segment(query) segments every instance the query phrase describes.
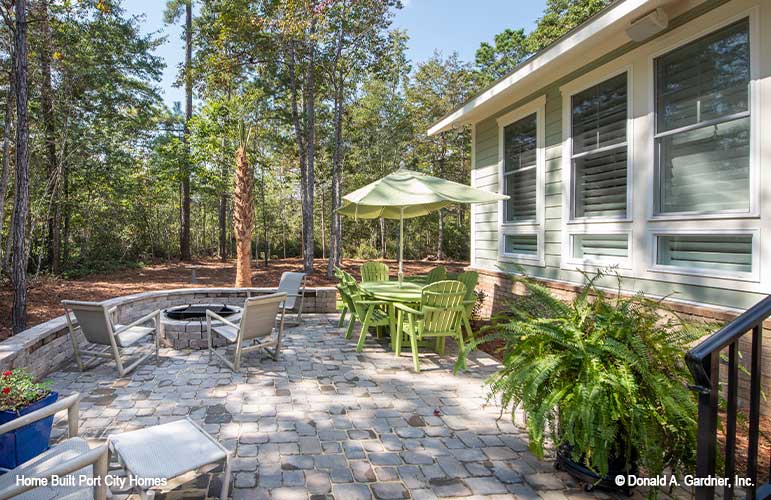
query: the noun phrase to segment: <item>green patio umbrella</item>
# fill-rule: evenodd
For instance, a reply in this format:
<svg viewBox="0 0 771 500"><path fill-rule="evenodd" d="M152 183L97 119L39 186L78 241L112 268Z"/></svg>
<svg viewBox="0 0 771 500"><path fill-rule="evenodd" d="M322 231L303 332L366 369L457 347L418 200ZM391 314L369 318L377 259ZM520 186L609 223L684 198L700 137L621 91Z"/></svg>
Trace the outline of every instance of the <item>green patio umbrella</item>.
<svg viewBox="0 0 771 500"><path fill-rule="evenodd" d="M400 168L399 170L344 196L343 205L337 212L356 218L372 219L377 218L400 219L399 278L401 284L403 276L403 219L422 216L456 203L468 204L493 202L508 199L508 196L478 189L462 184L431 176L418 172Z"/></svg>

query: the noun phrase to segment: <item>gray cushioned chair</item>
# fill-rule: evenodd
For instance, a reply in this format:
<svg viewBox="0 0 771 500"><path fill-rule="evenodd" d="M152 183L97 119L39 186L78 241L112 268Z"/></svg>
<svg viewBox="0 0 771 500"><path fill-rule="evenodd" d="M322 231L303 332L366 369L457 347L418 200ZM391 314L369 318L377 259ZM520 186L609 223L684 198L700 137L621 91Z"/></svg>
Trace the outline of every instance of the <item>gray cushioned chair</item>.
<svg viewBox="0 0 771 500"><path fill-rule="evenodd" d="M294 325L299 324L302 320L302 314L303 310L306 281L306 274L301 272L283 272L276 292L285 293L287 297L281 307L286 311L294 309L297 305L297 301L299 297L299 303L296 321L291 323Z"/></svg>
<svg viewBox="0 0 771 500"><path fill-rule="evenodd" d="M162 311L156 310L127 325L114 324L110 318L110 311L101 303L64 300L63 305L77 364L82 372L84 368L81 355L85 355L101 358L113 358L116 363L119 376L122 377L133 370L142 362L152 355L152 352L144 354L128 366L124 367L120 349L131 346L148 335L154 335L156 363L159 355L159 335L162 325L160 317ZM81 330L88 343L111 348L107 352L94 350L79 349L76 334L77 328ZM72 321L71 312L77 321L77 326ZM153 326L140 326L152 322Z"/></svg>
<svg viewBox="0 0 771 500"><path fill-rule="evenodd" d="M208 349L210 356L214 355L222 361L233 371L239 371L243 353L255 350L264 350L270 354L274 360L278 358L284 327L284 304L289 300L286 293L281 292L268 295L247 298L244 304L239 325L235 324L207 309L207 329ZM213 347L213 338L215 334L223 338L229 344L235 344L235 355L233 363L227 359ZM212 321L220 323L212 326Z"/></svg>

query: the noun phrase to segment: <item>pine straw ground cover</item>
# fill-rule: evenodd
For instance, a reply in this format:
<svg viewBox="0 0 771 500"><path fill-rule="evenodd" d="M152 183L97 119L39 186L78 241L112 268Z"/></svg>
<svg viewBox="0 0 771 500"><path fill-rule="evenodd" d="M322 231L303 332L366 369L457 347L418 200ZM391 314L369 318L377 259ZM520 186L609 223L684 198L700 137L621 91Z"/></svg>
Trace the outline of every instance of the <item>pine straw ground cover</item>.
<svg viewBox="0 0 771 500"><path fill-rule="evenodd" d="M30 284L28 310L28 325L32 326L64 314L60 302L65 299L100 301L119 296L148 291L201 287L231 287L235 280L235 260L221 262L215 258L184 263L160 263L135 269L127 269L105 274L93 274L80 279L70 280L48 277L39 277L32 280ZM266 269L261 262L252 264L252 287L276 287L282 273L286 271L300 271L303 267L299 258L272 260ZM437 265L443 265L451 272L461 272L468 264L463 262L408 261L404 263L405 275L424 274ZM10 335L10 314L12 302L12 291L6 282L0 289L0 341ZM326 260L317 259L315 263L316 272L309 277L307 286L334 286L335 280L326 278ZM344 260L343 269L359 278L359 268L363 260ZM398 266L397 261L386 261L391 271L394 280ZM191 283L194 270L197 283Z"/></svg>

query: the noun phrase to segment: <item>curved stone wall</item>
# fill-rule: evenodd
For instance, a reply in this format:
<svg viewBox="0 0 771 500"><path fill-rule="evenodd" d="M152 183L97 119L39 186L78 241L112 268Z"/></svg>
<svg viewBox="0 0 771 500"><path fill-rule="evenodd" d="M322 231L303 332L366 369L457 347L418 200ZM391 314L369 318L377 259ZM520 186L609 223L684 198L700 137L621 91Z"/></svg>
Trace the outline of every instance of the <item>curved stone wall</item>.
<svg viewBox="0 0 771 500"><path fill-rule="evenodd" d="M66 364L74 355L67 328L66 319L63 315L38 325L0 342L0 371L22 367L38 378L42 377ZM276 292L276 288L186 288L170 290L146 292L113 298L103 302L109 308L115 308L113 321L124 324L131 322L156 309L163 309L177 305L215 303L225 303L231 305L242 305L246 297ZM333 287L306 288L303 309L303 313L335 313L336 291ZM173 343L176 348L190 347L179 341ZM85 342L81 334L78 342Z"/></svg>

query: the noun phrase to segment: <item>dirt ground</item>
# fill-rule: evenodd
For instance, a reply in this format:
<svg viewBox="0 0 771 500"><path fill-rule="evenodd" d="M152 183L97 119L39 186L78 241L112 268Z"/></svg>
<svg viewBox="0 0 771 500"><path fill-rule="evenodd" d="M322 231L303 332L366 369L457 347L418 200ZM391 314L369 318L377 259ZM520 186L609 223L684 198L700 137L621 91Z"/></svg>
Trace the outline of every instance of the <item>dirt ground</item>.
<svg viewBox="0 0 771 500"><path fill-rule="evenodd" d="M129 269L108 274L96 274L75 280L68 280L46 277L36 279L30 282L28 308L28 325L33 326L63 314L60 301L66 299L100 301L118 296L147 291L180 288L232 286L235 280L235 264L233 260L225 262L212 259L183 263L166 263L151 265L138 269ZM253 264L252 282L255 287L276 287L282 272L289 271L299 271L302 267L301 260L295 259L272 260L266 269L261 262L257 265ZM461 262L409 261L404 264L405 275L424 274L441 263L451 272L460 272L468 263ZM13 294L7 285L0 290L0 341L10 335L10 314ZM336 282L326 278L326 261L318 258L314 265L316 272L308 278L309 286L329 286ZM358 278L361 260L345 260L343 268ZM395 277L398 266L397 261L386 261Z"/></svg>

